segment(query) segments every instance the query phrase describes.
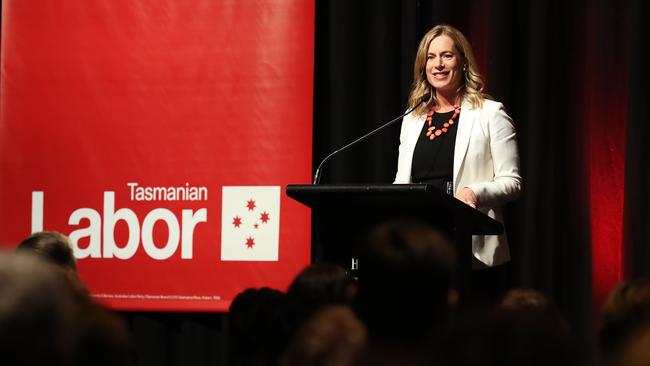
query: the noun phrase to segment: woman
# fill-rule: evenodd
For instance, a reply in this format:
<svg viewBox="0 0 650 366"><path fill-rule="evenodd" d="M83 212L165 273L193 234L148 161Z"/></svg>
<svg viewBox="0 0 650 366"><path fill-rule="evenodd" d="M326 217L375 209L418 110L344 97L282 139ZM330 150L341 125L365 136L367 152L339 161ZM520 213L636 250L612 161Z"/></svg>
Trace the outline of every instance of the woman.
<svg viewBox="0 0 650 366"><path fill-rule="evenodd" d="M515 131L513 121L506 113L502 104L488 99L482 92L483 84L469 43L460 31L448 25L438 25L430 30L421 40L417 53L414 68L414 80L409 98L409 107L415 107L424 95L430 92L431 98L403 120L401 129L398 166L395 183L429 183L493 218L502 222L502 206L517 196L521 189L521 178L519 174L519 161ZM472 252L477 261L473 261L474 268L489 268L505 263L510 259L506 238L504 234L500 236L474 236L472 242Z"/></svg>

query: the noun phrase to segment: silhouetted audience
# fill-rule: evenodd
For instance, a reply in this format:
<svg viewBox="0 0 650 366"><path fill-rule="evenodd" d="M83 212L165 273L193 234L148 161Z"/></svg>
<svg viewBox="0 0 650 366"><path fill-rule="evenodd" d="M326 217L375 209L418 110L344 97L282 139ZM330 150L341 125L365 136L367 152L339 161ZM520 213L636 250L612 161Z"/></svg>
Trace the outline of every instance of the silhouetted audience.
<svg viewBox="0 0 650 366"><path fill-rule="evenodd" d="M583 355L577 346L568 324L555 305L549 298L539 291L528 288L516 288L508 291L503 297L498 310L501 314L497 318L496 326L504 333L505 341L505 355L495 357L498 365L575 365L580 364Z"/></svg>
<svg viewBox="0 0 650 366"><path fill-rule="evenodd" d="M232 302L228 313L229 333L229 354L230 364L234 366L253 366L276 365L288 343L289 335L288 325L286 319L286 295L277 290L266 288L259 289L248 289L238 294Z"/></svg>
<svg viewBox="0 0 650 366"><path fill-rule="evenodd" d="M17 252L32 253L40 256L44 259L72 272L76 272L77 268L72 246L70 239L65 235L58 232L50 231L43 231L34 233L20 243L17 248Z"/></svg>
<svg viewBox="0 0 650 366"><path fill-rule="evenodd" d="M77 275L77 266L73 251L72 244L68 236L54 231L43 231L34 233L24 240L17 246L16 251L18 253L35 256L52 264L67 276L73 288L75 293L80 301L87 299L90 295L86 287L80 280Z"/></svg>
<svg viewBox="0 0 650 366"><path fill-rule="evenodd" d="M580 356L574 346L567 324L550 300L542 293L532 289L519 288L508 291L496 307L477 306L485 303L474 304L463 309L455 316L453 328L446 342L446 360L443 364L459 366L572 365L579 364Z"/></svg>
<svg viewBox="0 0 650 366"><path fill-rule="evenodd" d="M77 304L62 272L55 270L53 266L38 259L30 256L1 253L0 258L0 354L3 365L70 365L74 359L75 343L79 332L77 326Z"/></svg>
<svg viewBox="0 0 650 366"><path fill-rule="evenodd" d="M113 312L91 301L81 304L80 310L81 314L77 320L80 330L80 334L75 355L74 365L112 366L131 365L136 364L135 348L125 322Z"/></svg>
<svg viewBox="0 0 650 366"><path fill-rule="evenodd" d="M580 355L574 344L563 319L554 311L547 309L527 306L514 308L492 307L471 307L465 308L455 316L452 330L445 342L445 365L464 366L513 366L580 365Z"/></svg>
<svg viewBox="0 0 650 366"><path fill-rule="evenodd" d="M456 265L456 254L454 248L443 234L425 224L412 221L400 220L386 223L378 226L372 230L360 255L357 301L357 312L367 326L369 335L369 345L361 361L362 365L423 364L430 362L433 340L444 334L454 292L451 284Z"/></svg>
<svg viewBox="0 0 650 366"><path fill-rule="evenodd" d="M128 334L124 325L114 314L94 303L86 293L80 293L73 282L60 268L38 256L28 255L24 253L0 253L0 359L3 365L131 365L133 360Z"/></svg>
<svg viewBox="0 0 650 366"><path fill-rule="evenodd" d="M2 345L9 345L11 350L3 353L20 361L14 364L83 365L134 365L134 350L125 322L113 312L94 302L86 288L76 275L77 267L70 238L58 232L46 231L32 234L17 246L15 254L2 254L4 275L0 276L1 298L4 302L0 309L3 319L0 326L1 337L12 341L2 341Z"/></svg>
<svg viewBox="0 0 650 366"><path fill-rule="evenodd" d="M355 364L360 353L366 343L366 329L350 307L345 305L329 305L321 308L305 321L293 338L286 351L280 365L285 366L350 366Z"/></svg>
<svg viewBox="0 0 650 366"><path fill-rule="evenodd" d="M616 366L645 366L650 365L650 326L645 324L630 334L630 336L621 345L616 357L609 361L609 365Z"/></svg>
<svg viewBox="0 0 650 366"><path fill-rule="evenodd" d="M356 280L350 275L340 266L329 263L315 263L302 270L295 278L292 282L287 292L288 297L301 302L305 308L309 308L316 309L322 306L332 304L347 304L351 303L356 291Z"/></svg>
<svg viewBox="0 0 650 366"><path fill-rule="evenodd" d="M637 333L650 326L650 279L635 279L619 283L612 291L606 300L601 315L599 333L599 342L602 358L606 364L616 364L622 351Z"/></svg>
<svg viewBox="0 0 650 366"><path fill-rule="evenodd" d="M500 304L500 307L505 310L518 311L552 311L554 308L547 297L539 291L528 288L516 288L508 291L503 297Z"/></svg>
<svg viewBox="0 0 650 366"><path fill-rule="evenodd" d="M311 316L314 312L327 305L340 304L352 305L356 291L356 280L340 266L329 263L315 263L305 268L296 276L287 290L288 310L288 314L292 334L299 328L304 320Z"/></svg>

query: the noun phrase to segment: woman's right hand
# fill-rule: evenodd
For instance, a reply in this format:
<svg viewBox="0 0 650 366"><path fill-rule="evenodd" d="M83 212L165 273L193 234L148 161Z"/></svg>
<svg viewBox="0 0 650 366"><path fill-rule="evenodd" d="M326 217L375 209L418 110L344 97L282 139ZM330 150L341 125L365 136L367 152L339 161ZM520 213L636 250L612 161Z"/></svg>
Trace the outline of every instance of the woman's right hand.
<svg viewBox="0 0 650 366"><path fill-rule="evenodd" d="M470 188L466 187L464 187L461 191L456 197L458 199L465 203L473 208L476 208L477 203L477 199L476 195Z"/></svg>

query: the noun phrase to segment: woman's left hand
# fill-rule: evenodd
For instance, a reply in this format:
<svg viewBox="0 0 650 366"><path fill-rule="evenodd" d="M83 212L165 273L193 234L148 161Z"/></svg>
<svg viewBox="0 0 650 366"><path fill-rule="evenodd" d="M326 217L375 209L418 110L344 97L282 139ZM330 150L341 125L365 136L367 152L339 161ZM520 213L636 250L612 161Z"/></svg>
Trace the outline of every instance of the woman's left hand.
<svg viewBox="0 0 650 366"><path fill-rule="evenodd" d="M464 187L461 191L456 197L458 199L470 206L474 208L476 208L477 203L477 199L476 195L470 188Z"/></svg>

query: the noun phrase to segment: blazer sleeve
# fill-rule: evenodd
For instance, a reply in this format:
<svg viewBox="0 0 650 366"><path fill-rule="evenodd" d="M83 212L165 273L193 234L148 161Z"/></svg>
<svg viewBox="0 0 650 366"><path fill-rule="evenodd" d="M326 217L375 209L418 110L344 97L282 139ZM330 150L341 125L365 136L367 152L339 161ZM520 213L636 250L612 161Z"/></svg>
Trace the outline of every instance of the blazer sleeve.
<svg viewBox="0 0 650 366"><path fill-rule="evenodd" d="M521 190L522 179L519 170L519 156L515 128L513 120L509 117L501 103L494 103L496 108L492 113L488 112L485 117L487 120L487 130L489 137L489 149L492 159L494 176L491 181L477 182L466 186L476 193L478 206L498 206L517 198Z"/></svg>
<svg viewBox="0 0 650 366"><path fill-rule="evenodd" d="M408 142L408 132L411 119L410 114L403 119L401 127L400 136L400 142L398 152L398 161L396 177L395 176L394 184L406 184L411 183L411 173L409 167L407 166L410 162L412 158L408 156L407 148Z"/></svg>

